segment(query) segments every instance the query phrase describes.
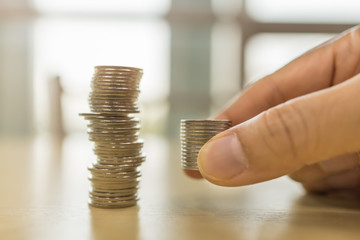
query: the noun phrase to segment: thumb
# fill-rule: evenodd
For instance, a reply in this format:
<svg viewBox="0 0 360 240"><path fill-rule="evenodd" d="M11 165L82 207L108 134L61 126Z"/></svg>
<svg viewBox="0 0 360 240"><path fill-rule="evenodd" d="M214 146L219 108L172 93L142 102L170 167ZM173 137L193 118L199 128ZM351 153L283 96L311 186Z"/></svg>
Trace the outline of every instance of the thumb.
<svg viewBox="0 0 360 240"><path fill-rule="evenodd" d="M249 120L238 125L216 136L203 146L199 154L198 161L199 169L204 177L215 184L226 186L240 186L268 180L290 173L304 166L343 154L355 152L360 149L360 74L351 79L336 86L323 90L299 97L270 109Z"/></svg>

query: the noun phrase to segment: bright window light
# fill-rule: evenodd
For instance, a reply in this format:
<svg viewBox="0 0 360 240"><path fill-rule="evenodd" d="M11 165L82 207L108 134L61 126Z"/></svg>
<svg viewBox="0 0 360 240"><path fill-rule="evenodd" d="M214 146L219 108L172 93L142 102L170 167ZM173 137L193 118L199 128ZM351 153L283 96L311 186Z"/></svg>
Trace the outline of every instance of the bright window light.
<svg viewBox="0 0 360 240"><path fill-rule="evenodd" d="M360 20L360 16L359 12L360 8L360 1L356 0L302 0L247 0L246 5L250 15L257 20L265 22L300 22L309 23L313 22L326 23L358 23Z"/></svg>
<svg viewBox="0 0 360 240"><path fill-rule="evenodd" d="M121 13L130 14L165 14L168 10L170 6L170 0L145 0L147 1L139 0L90 0L92 1L86 0L32 0L34 8L39 11L44 13L65 12L73 12L90 13L94 12L99 13L116 13L123 14Z"/></svg>
<svg viewBox="0 0 360 240"><path fill-rule="evenodd" d="M243 0L212 0L212 8L216 15L224 17L233 17L237 16L240 12L241 11L242 3Z"/></svg>
<svg viewBox="0 0 360 240"><path fill-rule="evenodd" d="M262 33L264 34L259 34L250 39L245 49L245 78L247 83L255 81L277 70L292 60L334 36L331 34L274 34Z"/></svg>
<svg viewBox="0 0 360 240"><path fill-rule="evenodd" d="M34 89L36 117L36 125L38 130L46 126L48 111L50 107L48 103L48 81L59 75L64 90L63 101L63 116L66 130L72 131L81 129L84 125L83 119L78 118L78 113L89 111L87 99L90 89L90 82L96 65L114 65L139 67L144 69L144 75L140 85L141 95L141 100L145 102L165 101L169 92L169 49L170 39L168 25L161 19L131 21L125 20L102 20L62 19L44 18L37 21L34 27L34 54L33 58L34 70Z"/></svg>
<svg viewBox="0 0 360 240"><path fill-rule="evenodd" d="M224 105L236 93L240 90L240 70L241 38L241 30L236 23L221 23L219 22L214 25L212 32L211 51L211 88L210 88L214 111L218 111L220 107Z"/></svg>

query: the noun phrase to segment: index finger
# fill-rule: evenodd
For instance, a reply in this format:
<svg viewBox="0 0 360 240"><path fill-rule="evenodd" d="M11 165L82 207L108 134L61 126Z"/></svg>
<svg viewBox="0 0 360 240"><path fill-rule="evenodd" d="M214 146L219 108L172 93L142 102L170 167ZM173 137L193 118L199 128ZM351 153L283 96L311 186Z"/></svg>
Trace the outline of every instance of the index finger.
<svg viewBox="0 0 360 240"><path fill-rule="evenodd" d="M226 119L230 120L236 125L253 117L265 110L291 99L335 85L348 79L360 72L360 28L357 26L346 31L337 37L311 50L288 64L279 70L257 82L248 88L234 99L228 106L213 118L216 119Z"/></svg>

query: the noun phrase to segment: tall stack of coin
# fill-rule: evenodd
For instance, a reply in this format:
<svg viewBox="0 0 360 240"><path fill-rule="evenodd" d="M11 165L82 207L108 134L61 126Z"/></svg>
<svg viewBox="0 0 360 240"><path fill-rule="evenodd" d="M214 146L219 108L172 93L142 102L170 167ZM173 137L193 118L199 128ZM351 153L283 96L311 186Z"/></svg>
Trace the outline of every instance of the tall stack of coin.
<svg viewBox="0 0 360 240"><path fill-rule="evenodd" d="M140 123L138 118L135 118L132 114L139 112L137 101L139 93L139 82L143 73L141 69L131 67L113 66L96 66L91 85L92 89L89 96L89 103L92 113L80 113L88 122L88 132L89 140L94 142L94 152L97 157L96 161L89 167L91 187L89 194L89 204L96 207L109 208L115 208L132 206L136 204L138 199L137 193L139 181L140 173L139 167L146 157L142 154L143 143L139 138Z"/></svg>
<svg viewBox="0 0 360 240"><path fill-rule="evenodd" d="M182 164L183 169L198 170L197 158L200 150L203 145L214 136L219 133L228 129L232 126L232 122L227 120L181 120L180 129L181 146Z"/></svg>

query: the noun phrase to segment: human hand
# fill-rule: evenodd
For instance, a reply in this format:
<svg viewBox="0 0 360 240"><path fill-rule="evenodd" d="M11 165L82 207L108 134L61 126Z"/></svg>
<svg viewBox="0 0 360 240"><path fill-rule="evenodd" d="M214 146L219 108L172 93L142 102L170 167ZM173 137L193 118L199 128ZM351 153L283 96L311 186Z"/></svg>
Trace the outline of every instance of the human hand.
<svg viewBox="0 0 360 240"><path fill-rule="evenodd" d="M360 187L360 159L357 153L360 149L360 29L356 27L345 32L334 39L319 46L293 61L281 69L257 82L244 91L227 107L213 118L231 120L234 126L230 129L219 134L204 145L199 154L198 161L200 172L186 171L188 175L198 178L202 176L214 184L226 186L241 186L261 182L289 174L291 178L302 183L305 188L310 191L324 191Z"/></svg>

